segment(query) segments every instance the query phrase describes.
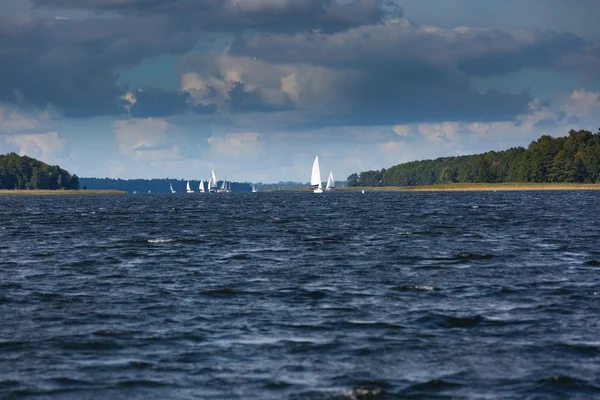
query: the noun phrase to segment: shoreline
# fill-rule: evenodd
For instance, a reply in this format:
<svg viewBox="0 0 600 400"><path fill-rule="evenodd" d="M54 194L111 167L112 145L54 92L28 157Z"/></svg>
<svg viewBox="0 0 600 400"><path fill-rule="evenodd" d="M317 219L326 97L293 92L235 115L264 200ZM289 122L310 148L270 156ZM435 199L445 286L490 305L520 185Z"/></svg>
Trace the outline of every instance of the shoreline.
<svg viewBox="0 0 600 400"><path fill-rule="evenodd" d="M345 191L343 192L378 191L411 192L448 192L471 191L565 191L600 190L600 184L559 183L498 183L494 184L480 183L455 183L453 184L425 185L426 186L394 186L372 187L343 187L335 188L333 192ZM263 192L312 192L311 188L300 188L296 189L278 189L266 190Z"/></svg>
<svg viewBox="0 0 600 400"><path fill-rule="evenodd" d="M600 184L558 183L498 183L494 184L478 183L456 183L454 184L446 184L419 186L369 187L348 187L336 189L336 190L353 191L394 191L417 192L454 191L546 191L553 190L557 191L574 190L600 190Z"/></svg>
<svg viewBox="0 0 600 400"><path fill-rule="evenodd" d="M35 189L31 190L25 189L12 190L2 189L0 191L0 195L34 195L32 196L41 195L118 195L127 194L127 191L113 190L97 190L91 189L69 190L41 190Z"/></svg>

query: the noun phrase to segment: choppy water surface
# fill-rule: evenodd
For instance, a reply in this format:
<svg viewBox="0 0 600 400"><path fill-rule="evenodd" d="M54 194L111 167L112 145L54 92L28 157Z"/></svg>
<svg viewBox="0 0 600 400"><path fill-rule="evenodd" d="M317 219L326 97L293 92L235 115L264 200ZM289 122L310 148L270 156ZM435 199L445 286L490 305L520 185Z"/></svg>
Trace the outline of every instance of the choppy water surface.
<svg viewBox="0 0 600 400"><path fill-rule="evenodd" d="M0 197L0 398L112 399L127 398L293 399L590 398L600 396L600 192L368 193L258 193L254 194Z"/></svg>

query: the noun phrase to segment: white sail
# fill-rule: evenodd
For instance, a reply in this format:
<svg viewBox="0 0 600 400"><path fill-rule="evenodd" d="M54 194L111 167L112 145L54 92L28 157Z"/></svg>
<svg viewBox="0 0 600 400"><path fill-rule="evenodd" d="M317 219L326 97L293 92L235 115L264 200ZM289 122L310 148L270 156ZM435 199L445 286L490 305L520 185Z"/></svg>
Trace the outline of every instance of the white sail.
<svg viewBox="0 0 600 400"><path fill-rule="evenodd" d="M313 164L311 176L311 185L312 185L314 189L314 193L322 193L322 186L320 170L318 158L318 156L316 156Z"/></svg>
<svg viewBox="0 0 600 400"><path fill-rule="evenodd" d="M191 189L190 185L190 183L188 180L187 182L186 189L187 193L193 193L195 192Z"/></svg>
<svg viewBox="0 0 600 400"><path fill-rule="evenodd" d="M169 182L170 188L171 193L176 193L174 189L173 188L172 184L170 183Z"/></svg>
<svg viewBox="0 0 600 400"><path fill-rule="evenodd" d="M200 180L199 187L199 192L201 193L205 193L203 180Z"/></svg>
<svg viewBox="0 0 600 400"><path fill-rule="evenodd" d="M209 181L209 190L212 188L216 187L217 183L216 175L215 174L214 170L211 170L211 177Z"/></svg>
<svg viewBox="0 0 600 400"><path fill-rule="evenodd" d="M252 191L253 193L257 192L257 191L253 184L252 185Z"/></svg>
<svg viewBox="0 0 600 400"><path fill-rule="evenodd" d="M335 188L335 183L332 172L330 172L327 183L326 188L327 191L331 190Z"/></svg>

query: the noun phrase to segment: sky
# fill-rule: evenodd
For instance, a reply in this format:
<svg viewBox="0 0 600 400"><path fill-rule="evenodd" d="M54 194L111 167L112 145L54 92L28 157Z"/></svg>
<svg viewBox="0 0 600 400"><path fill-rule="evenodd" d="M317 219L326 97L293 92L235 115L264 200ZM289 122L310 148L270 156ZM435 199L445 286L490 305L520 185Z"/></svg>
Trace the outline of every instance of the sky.
<svg viewBox="0 0 600 400"><path fill-rule="evenodd" d="M324 179L331 170L338 181L363 170L387 168L403 162L526 146L541 135L566 136L570 129L599 130L600 119L600 0L79 0L1 0L0 5L0 153L15 152L58 165L82 177L206 179L214 168L218 179L256 182L309 181L313 158L318 154Z"/></svg>

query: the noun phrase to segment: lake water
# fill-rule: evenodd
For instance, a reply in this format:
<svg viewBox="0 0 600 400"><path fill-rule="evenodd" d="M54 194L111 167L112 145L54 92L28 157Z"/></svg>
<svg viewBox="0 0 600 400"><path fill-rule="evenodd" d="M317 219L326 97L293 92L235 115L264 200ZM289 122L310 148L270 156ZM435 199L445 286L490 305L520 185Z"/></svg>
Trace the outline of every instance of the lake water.
<svg viewBox="0 0 600 400"><path fill-rule="evenodd" d="M594 398L600 395L600 191L577 192L353 193L256 193L252 194L0 197L0 398L75 399L482 399Z"/></svg>

